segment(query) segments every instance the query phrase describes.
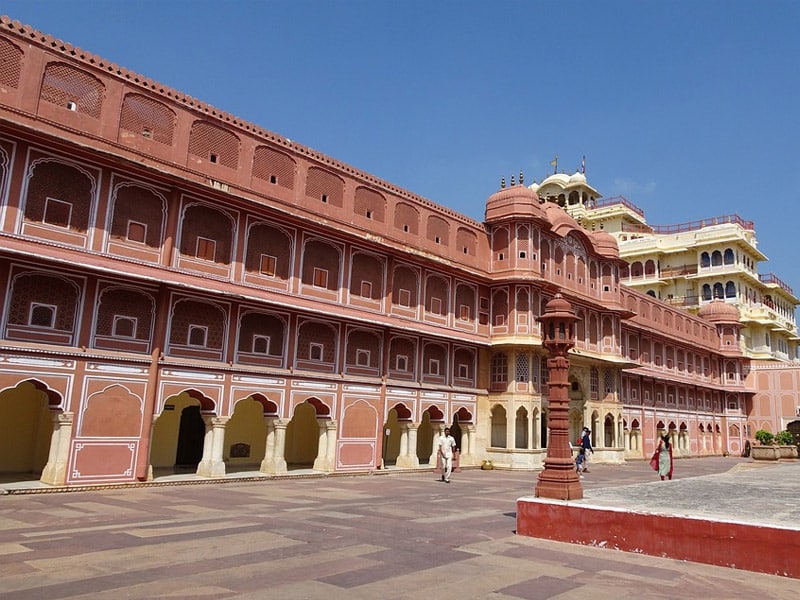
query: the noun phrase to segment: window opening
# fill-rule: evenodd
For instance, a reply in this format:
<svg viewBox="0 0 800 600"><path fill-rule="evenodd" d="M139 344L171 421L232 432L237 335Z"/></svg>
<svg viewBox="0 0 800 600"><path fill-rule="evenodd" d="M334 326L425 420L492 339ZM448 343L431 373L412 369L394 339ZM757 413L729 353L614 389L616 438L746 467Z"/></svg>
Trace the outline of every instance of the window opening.
<svg viewBox="0 0 800 600"><path fill-rule="evenodd" d="M405 289L400 289L398 293L398 301L401 306L409 307L411 299L411 294L409 290Z"/></svg>
<svg viewBox="0 0 800 600"><path fill-rule="evenodd" d="M71 218L72 204L55 198L48 197L46 200L44 218L44 222L51 225L65 227L69 226Z"/></svg>
<svg viewBox="0 0 800 600"><path fill-rule="evenodd" d="M356 365L359 366L366 367L370 366L370 351L362 349L358 349L356 352Z"/></svg>
<svg viewBox="0 0 800 600"><path fill-rule="evenodd" d="M201 326L193 325L189 327L188 338L188 345L196 347L206 347L207 334L208 332L207 327Z"/></svg>
<svg viewBox="0 0 800 600"><path fill-rule="evenodd" d="M264 254L262 254L260 264L260 273L267 276L274 277L276 272L276 257Z"/></svg>
<svg viewBox="0 0 800 600"><path fill-rule="evenodd" d="M198 236L196 244L196 257L203 260L213 261L215 256L216 241Z"/></svg>
<svg viewBox="0 0 800 600"><path fill-rule="evenodd" d="M460 320L468 321L470 318L470 307L467 305L460 305L459 316Z"/></svg>
<svg viewBox="0 0 800 600"><path fill-rule="evenodd" d="M47 305L34 303L31 306L29 318L29 325L33 326L49 328L53 328L55 323L55 318L57 307L54 305Z"/></svg>
<svg viewBox="0 0 800 600"><path fill-rule="evenodd" d="M122 316L115 316L114 317L112 329L112 336L116 337L131 338L135 338L136 334L137 319L132 317Z"/></svg>
<svg viewBox="0 0 800 600"><path fill-rule="evenodd" d="M315 266L313 274L313 286L318 287L327 288L328 280L328 271L324 269L316 268Z"/></svg>
<svg viewBox="0 0 800 600"><path fill-rule="evenodd" d="M269 354L269 350L271 338L268 336L258 335L254 335L252 343L252 352L256 354Z"/></svg>
<svg viewBox="0 0 800 600"><path fill-rule="evenodd" d="M134 221L129 221L127 229L127 239L130 241L140 243L144 243L146 239L147 226L146 224Z"/></svg>

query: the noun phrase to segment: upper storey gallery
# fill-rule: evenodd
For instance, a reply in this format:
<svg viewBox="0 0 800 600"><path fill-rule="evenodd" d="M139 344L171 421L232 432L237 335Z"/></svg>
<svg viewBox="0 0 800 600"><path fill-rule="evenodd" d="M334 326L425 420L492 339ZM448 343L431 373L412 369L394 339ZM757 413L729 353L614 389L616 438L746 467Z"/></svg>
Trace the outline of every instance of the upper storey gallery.
<svg viewBox="0 0 800 600"><path fill-rule="evenodd" d="M4 17L0 17L0 103L4 108L3 121L24 130L32 128L64 141L64 148L90 141L92 149L122 160L166 181L168 176L200 186L229 201L263 205L276 215L284 214L307 221L324 223L362 238L364 234L384 246L495 280L511 276L556 283L607 302L618 299L619 263L615 243L612 249L606 240L578 234L565 221L573 221L559 207L540 204L536 194L518 193L523 186L512 186L489 199L485 225L235 117ZM511 190L514 209L524 206L518 213L498 209Z"/></svg>
<svg viewBox="0 0 800 600"><path fill-rule="evenodd" d="M269 202L270 207L303 217L325 221L345 231L368 231L390 244L413 245L422 255L479 269L479 256L485 256L488 244L482 224L294 142L229 115L210 106L2 16L0 20L0 103L9 113L9 120L52 133L69 142L92 140L94 148L252 202Z"/></svg>

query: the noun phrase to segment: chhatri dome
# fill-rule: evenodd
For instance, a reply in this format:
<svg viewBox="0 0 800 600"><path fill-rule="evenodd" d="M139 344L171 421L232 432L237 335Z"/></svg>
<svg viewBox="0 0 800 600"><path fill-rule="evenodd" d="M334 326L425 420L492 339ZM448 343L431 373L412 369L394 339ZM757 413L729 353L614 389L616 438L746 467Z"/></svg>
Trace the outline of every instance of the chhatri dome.
<svg viewBox="0 0 800 600"><path fill-rule="evenodd" d="M740 319L739 310L733 305L725 302L719 298L715 298L714 300L700 308L697 314L701 318L711 323L738 323Z"/></svg>

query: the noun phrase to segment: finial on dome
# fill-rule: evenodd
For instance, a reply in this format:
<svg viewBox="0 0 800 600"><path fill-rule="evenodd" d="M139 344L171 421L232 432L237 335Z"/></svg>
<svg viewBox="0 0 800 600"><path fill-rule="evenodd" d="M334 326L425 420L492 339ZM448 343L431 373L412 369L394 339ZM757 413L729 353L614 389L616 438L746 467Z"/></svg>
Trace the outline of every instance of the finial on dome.
<svg viewBox="0 0 800 600"><path fill-rule="evenodd" d="M513 187L515 184L515 178L513 174L511 177L511 186Z"/></svg>
<svg viewBox="0 0 800 600"><path fill-rule="evenodd" d="M520 185L524 185L524 177L523 172L524 171L520 170L519 177L519 181Z"/></svg>
<svg viewBox="0 0 800 600"><path fill-rule="evenodd" d="M502 177L501 180L501 189L503 189L507 186L506 185L505 177Z"/></svg>

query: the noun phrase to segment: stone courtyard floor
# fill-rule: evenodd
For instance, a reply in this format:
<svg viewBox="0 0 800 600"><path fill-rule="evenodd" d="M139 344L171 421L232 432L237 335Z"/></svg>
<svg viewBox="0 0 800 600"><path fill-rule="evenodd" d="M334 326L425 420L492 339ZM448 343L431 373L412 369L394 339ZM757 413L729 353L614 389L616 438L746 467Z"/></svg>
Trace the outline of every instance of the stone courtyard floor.
<svg viewBox="0 0 800 600"><path fill-rule="evenodd" d="M95 600L148 599L426 599L553 599L686 598L723 599L750 597L794 600L800 596L800 580L790 578L515 535L516 499L533 494L538 472L464 470L445 485L431 472L382 472L371 475L268 478L256 481L231 478L222 482L166 481L151 484L61 493L0 482L0 547L0 596L1 600L78 598ZM682 501L674 511L706 510L721 518L749 518L755 523L781 521L800 525L800 461L761 466L746 458L712 458L676 460L676 480L658 483L646 462L593 466L582 481L586 498L638 508L658 501L658 486L680 486ZM728 503L718 496L735 488L748 501ZM765 508L754 500L762 496L775 497L775 506Z"/></svg>

